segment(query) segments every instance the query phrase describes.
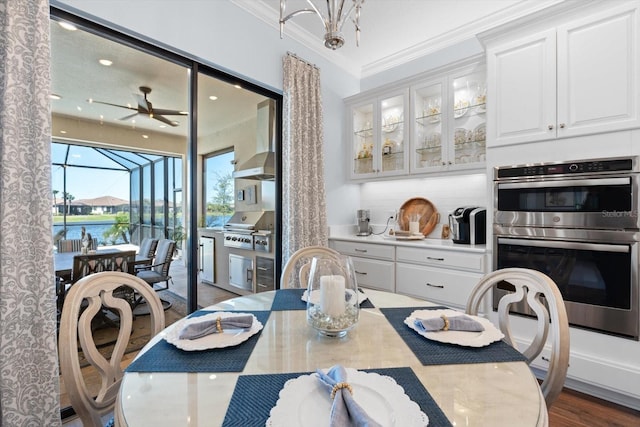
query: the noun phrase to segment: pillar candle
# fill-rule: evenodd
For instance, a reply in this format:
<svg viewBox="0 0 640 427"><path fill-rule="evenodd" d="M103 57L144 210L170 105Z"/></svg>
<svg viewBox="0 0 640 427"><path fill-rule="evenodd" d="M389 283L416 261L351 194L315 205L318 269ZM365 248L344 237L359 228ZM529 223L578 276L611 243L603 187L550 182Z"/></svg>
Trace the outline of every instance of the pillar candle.
<svg viewBox="0 0 640 427"><path fill-rule="evenodd" d="M344 277L338 275L320 276L320 310L332 317L340 317L345 311L345 281Z"/></svg>
<svg viewBox="0 0 640 427"><path fill-rule="evenodd" d="M420 234L419 221L410 221L409 224L409 230L411 234Z"/></svg>

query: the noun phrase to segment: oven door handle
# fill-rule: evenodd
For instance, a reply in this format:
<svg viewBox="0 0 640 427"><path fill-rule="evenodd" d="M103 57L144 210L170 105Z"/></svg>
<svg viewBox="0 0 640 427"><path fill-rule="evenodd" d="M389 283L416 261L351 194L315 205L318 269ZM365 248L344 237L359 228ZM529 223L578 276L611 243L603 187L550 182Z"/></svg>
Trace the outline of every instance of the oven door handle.
<svg viewBox="0 0 640 427"><path fill-rule="evenodd" d="M630 249L629 245L615 245L592 243L586 243L562 241L562 242L547 240L514 239L511 238L497 238L497 244L510 244L520 246L526 246L543 247L565 249L589 250L593 251L606 252L629 253Z"/></svg>
<svg viewBox="0 0 640 427"><path fill-rule="evenodd" d="M588 186L627 185L631 184L631 177L621 177L617 178L582 179L570 180L566 179L559 181L552 180L544 181L521 182L515 183L498 183L498 189L513 189L536 188L558 188L580 186Z"/></svg>

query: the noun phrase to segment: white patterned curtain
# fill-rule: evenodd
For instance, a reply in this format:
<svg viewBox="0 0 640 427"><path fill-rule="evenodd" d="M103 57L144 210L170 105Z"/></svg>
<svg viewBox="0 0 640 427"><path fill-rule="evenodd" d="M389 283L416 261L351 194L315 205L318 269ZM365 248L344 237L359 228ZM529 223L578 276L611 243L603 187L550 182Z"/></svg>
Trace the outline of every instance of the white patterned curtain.
<svg viewBox="0 0 640 427"><path fill-rule="evenodd" d="M283 238L282 247L283 265L296 250L311 245L327 246L328 240L324 179L323 130L322 104L320 86L320 73L318 68L288 53L283 59L283 155L283 177L282 220Z"/></svg>
<svg viewBox="0 0 640 427"><path fill-rule="evenodd" d="M49 7L48 0L0 0L0 426L60 426L58 369L56 344L56 320L51 202L50 163L51 154L50 79Z"/></svg>

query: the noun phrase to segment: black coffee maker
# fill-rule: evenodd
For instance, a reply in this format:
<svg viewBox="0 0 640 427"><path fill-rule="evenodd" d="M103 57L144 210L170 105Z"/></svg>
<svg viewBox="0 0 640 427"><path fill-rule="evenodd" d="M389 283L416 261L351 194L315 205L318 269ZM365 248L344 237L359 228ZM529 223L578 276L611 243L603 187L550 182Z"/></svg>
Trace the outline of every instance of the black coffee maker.
<svg viewBox="0 0 640 427"><path fill-rule="evenodd" d="M449 224L453 242L460 244L486 244L486 209L481 207L469 206L456 208L449 216Z"/></svg>

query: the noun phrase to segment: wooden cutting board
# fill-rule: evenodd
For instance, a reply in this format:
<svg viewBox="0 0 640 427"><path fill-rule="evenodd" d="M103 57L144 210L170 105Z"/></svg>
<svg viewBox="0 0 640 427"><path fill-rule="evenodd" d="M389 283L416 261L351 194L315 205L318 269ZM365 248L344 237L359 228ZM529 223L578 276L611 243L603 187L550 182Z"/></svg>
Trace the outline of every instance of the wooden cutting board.
<svg viewBox="0 0 640 427"><path fill-rule="evenodd" d="M408 231L409 227L409 219L411 214L419 214L420 218L419 222L420 226L420 230L424 236L429 235L434 229L439 222L440 216L432 202L424 198L417 197L408 200L400 207L399 216L399 221L398 221L402 231Z"/></svg>

